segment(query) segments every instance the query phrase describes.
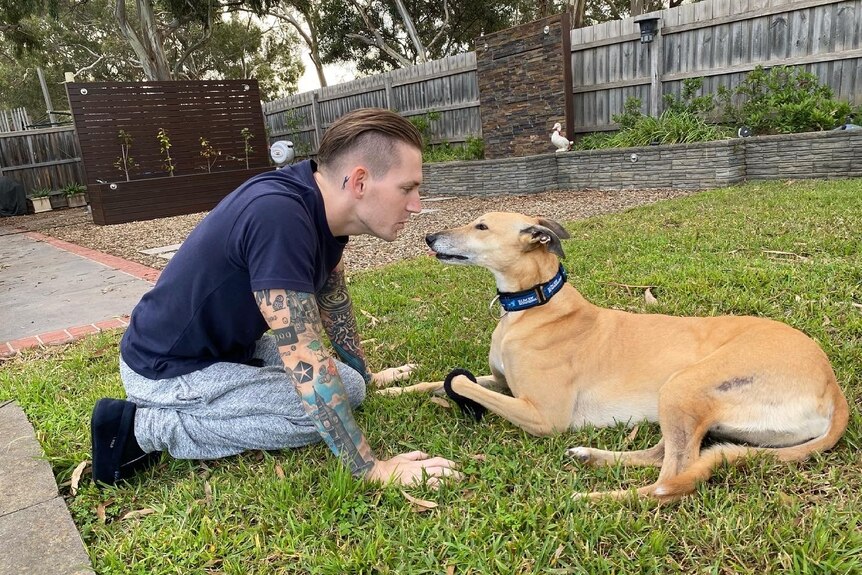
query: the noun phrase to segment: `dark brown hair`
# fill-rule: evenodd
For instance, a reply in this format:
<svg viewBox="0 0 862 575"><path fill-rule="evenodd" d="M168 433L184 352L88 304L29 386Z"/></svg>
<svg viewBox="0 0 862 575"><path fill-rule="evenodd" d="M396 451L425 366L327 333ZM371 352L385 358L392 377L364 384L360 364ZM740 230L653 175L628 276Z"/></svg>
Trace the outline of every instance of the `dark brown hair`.
<svg viewBox="0 0 862 575"><path fill-rule="evenodd" d="M351 153L358 152L360 157L374 176L379 177L385 175L398 159L396 144L402 142L421 151L423 146L422 137L418 129L410 122L391 110L379 108L365 108L352 111L338 118L326 131L321 141L317 154L317 163L321 168L336 171L342 168L341 163Z"/></svg>

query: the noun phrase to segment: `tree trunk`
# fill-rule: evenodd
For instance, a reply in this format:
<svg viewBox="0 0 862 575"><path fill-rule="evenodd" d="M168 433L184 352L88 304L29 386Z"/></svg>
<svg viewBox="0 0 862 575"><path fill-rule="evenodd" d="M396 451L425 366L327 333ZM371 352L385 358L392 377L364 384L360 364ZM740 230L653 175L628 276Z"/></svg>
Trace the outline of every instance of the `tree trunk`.
<svg viewBox="0 0 862 575"><path fill-rule="evenodd" d="M302 16L308 29L308 32L292 14L286 12L274 11L270 11L269 15L279 19L291 25L300 36L305 43L309 50L308 54L315 68L321 88L328 85L324 72L322 59L320 55L317 29L311 14L301 10L297 10Z"/></svg>
<svg viewBox="0 0 862 575"><path fill-rule="evenodd" d="M121 36L127 41L138 58L145 76L147 80L164 81L173 79L162 43L163 39L157 27L152 0L136 0L136 4L143 34L138 34L134 27L128 23L126 12L126 0L115 0L114 13Z"/></svg>
<svg viewBox="0 0 862 575"><path fill-rule="evenodd" d="M584 27L585 23L585 18L586 0L572 0L570 4L571 10L571 24L573 29Z"/></svg>
<svg viewBox="0 0 862 575"><path fill-rule="evenodd" d="M396 5L405 27L406 32L412 43L416 52L416 62L426 62L426 51L425 47L421 41L412 19L403 2L403 0L395 0Z"/></svg>
<svg viewBox="0 0 862 575"><path fill-rule="evenodd" d="M641 15L645 13L645 0L630 0L630 8L631 16L634 17Z"/></svg>

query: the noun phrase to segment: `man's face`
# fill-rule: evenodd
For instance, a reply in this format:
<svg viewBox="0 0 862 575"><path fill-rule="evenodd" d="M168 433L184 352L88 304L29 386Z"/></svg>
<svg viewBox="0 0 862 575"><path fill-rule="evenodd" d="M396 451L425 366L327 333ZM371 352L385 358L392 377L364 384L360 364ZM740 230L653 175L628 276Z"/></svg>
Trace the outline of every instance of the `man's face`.
<svg viewBox="0 0 862 575"><path fill-rule="evenodd" d="M421 212L421 205L419 194L419 187L422 181L422 159L420 150L399 142L396 146L397 160L385 175L377 178L369 177L368 186L358 212L360 220L364 223L368 233L387 241L393 241L409 221L412 214Z"/></svg>

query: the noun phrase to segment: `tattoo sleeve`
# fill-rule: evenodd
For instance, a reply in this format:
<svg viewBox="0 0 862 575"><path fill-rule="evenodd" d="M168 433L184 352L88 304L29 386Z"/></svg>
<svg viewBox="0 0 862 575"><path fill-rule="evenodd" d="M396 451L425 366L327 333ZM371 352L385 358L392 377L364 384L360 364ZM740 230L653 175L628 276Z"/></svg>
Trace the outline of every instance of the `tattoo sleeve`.
<svg viewBox="0 0 862 575"><path fill-rule="evenodd" d="M367 368L365 356L360 343L355 316L345 280L343 271L339 265L332 273L324 286L319 293L319 306L323 325L332 346L342 361L363 375L367 384L371 379L371 375Z"/></svg>
<svg viewBox="0 0 862 575"><path fill-rule="evenodd" d="M311 294L281 290L262 290L254 293L260 308L275 336L284 365L301 399L304 409L331 450L356 475L364 475L374 466L376 460L364 435L354 419L347 394L334 361L324 347L321 338L323 328L316 298Z"/></svg>

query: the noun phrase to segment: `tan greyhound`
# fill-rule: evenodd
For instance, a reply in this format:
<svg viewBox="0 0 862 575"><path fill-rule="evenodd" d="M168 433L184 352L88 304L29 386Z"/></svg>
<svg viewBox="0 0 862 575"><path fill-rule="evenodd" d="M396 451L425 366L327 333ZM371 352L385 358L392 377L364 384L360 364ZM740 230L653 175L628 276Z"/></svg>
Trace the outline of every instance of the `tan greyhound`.
<svg viewBox="0 0 862 575"><path fill-rule="evenodd" d="M800 460L813 452L829 449L839 440L848 423L848 406L824 351L805 334L778 321L745 316L689 317L631 313L594 306L567 282L559 260L564 256L560 240L570 236L557 222L511 213L489 213L464 226L428 235L426 241L442 263L480 266L491 270L506 311L493 332L489 360L492 375L473 381L463 374L449 378L452 392L482 405L532 434L545 435L587 425L604 426L646 420L659 423L663 437L654 447L641 451L615 452L583 447L570 448L567 454L592 465L661 465L658 481L636 492L669 502L693 491L699 481L708 480L717 464L760 452L772 453L784 461ZM431 382L379 391L390 394L440 390L443 382ZM609 491L586 495L624 497L630 491ZM702 441L707 434L720 442L702 449ZM509 389L511 396L495 391Z"/></svg>

